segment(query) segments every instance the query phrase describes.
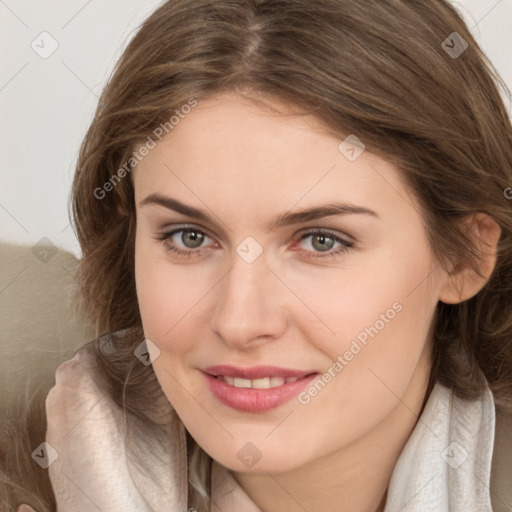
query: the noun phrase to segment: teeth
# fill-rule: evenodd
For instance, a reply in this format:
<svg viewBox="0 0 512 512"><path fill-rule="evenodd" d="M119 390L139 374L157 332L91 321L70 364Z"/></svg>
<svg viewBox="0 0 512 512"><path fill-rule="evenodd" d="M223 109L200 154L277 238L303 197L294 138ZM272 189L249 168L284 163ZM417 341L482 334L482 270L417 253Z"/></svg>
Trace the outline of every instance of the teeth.
<svg viewBox="0 0 512 512"><path fill-rule="evenodd" d="M270 386L270 378L262 378L258 379L255 379L251 381L251 387L255 389L268 389Z"/></svg>
<svg viewBox="0 0 512 512"><path fill-rule="evenodd" d="M251 388L251 380L247 379L239 378L234 378L234 386L238 388Z"/></svg>
<svg viewBox="0 0 512 512"><path fill-rule="evenodd" d="M296 377L285 378L283 377L271 377L255 379L250 380L250 379L227 377L229 376L218 376L219 379L222 380L228 384L238 388L268 389L281 386L287 383L295 382L300 378Z"/></svg>
<svg viewBox="0 0 512 512"><path fill-rule="evenodd" d="M283 385L285 382L285 378L279 377L271 377L270 380L270 387L275 387Z"/></svg>

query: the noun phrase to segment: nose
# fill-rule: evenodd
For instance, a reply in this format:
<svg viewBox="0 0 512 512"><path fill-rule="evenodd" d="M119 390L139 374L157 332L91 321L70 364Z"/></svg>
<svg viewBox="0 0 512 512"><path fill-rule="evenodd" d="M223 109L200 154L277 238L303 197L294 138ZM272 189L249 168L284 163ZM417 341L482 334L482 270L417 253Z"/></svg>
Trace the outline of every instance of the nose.
<svg viewBox="0 0 512 512"><path fill-rule="evenodd" d="M255 261L249 264L235 253L231 269L217 287L217 302L213 319L213 328L216 334L222 338L225 343L236 349L247 349L266 342L277 339L283 334L287 326L287 320L283 285L267 267L264 253Z"/></svg>

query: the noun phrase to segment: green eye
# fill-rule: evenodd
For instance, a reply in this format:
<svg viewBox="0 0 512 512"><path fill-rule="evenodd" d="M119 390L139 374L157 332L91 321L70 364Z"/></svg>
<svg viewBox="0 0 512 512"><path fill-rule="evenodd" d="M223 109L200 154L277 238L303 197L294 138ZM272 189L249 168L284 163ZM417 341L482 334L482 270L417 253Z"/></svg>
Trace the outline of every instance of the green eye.
<svg viewBox="0 0 512 512"><path fill-rule="evenodd" d="M166 250L175 254L175 255L183 258L201 256L208 245L205 242L213 240L201 230L194 227L182 227L173 231L161 233L157 238L160 242L164 243ZM331 232L317 229L301 236L299 241L299 245L303 244L301 250L305 255L306 258L333 258L347 251L353 246L352 242L345 240L336 234Z"/></svg>
<svg viewBox="0 0 512 512"><path fill-rule="evenodd" d="M325 258L334 257L349 250L353 245L352 243L342 238L335 234L327 231L317 230L302 235L300 242L308 240L310 241L304 245L306 245L305 252L307 253L307 257L316 258Z"/></svg>
<svg viewBox="0 0 512 512"><path fill-rule="evenodd" d="M312 237L312 246L319 251L327 251L333 248L335 241L333 237L322 234L313 234Z"/></svg>
<svg viewBox="0 0 512 512"><path fill-rule="evenodd" d="M161 242L162 242L167 250L179 256L183 257L200 255L205 241L211 238L202 231L193 227L183 227L172 231L162 233L156 238Z"/></svg>
<svg viewBox="0 0 512 512"><path fill-rule="evenodd" d="M204 234L198 230L190 229L182 229L181 232L181 241L186 247L191 249L199 247L203 242L205 238Z"/></svg>

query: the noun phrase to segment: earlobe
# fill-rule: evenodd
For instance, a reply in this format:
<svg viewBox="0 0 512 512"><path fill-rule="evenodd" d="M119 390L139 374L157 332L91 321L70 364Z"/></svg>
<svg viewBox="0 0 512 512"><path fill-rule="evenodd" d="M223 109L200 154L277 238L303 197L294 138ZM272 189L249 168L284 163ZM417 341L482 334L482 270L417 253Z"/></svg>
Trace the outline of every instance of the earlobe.
<svg viewBox="0 0 512 512"><path fill-rule="evenodd" d="M439 300L448 304L457 304L469 299L477 294L487 283L496 265L497 255L497 247L501 233L501 229L494 219L487 214L477 213L468 218L465 222L467 225L469 234L473 237L480 258L477 262L478 272L473 269L468 258L463 257L455 264L452 271L448 274L439 294Z"/></svg>

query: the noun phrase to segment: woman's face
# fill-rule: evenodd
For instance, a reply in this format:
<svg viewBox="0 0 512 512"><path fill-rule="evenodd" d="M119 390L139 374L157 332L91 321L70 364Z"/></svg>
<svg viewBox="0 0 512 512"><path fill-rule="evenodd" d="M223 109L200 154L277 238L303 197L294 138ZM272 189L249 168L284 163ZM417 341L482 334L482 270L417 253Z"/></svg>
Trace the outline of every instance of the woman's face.
<svg viewBox="0 0 512 512"><path fill-rule="evenodd" d="M156 374L163 391L196 441L217 461L236 471L287 471L345 448L393 416L398 408L423 400L430 368L429 329L444 277L432 254L417 206L393 165L348 140L329 134L315 117L271 114L236 96L224 94L198 102L133 170L137 215L136 246L136 283L141 315ZM158 240L166 233L171 233L165 241Z"/></svg>

